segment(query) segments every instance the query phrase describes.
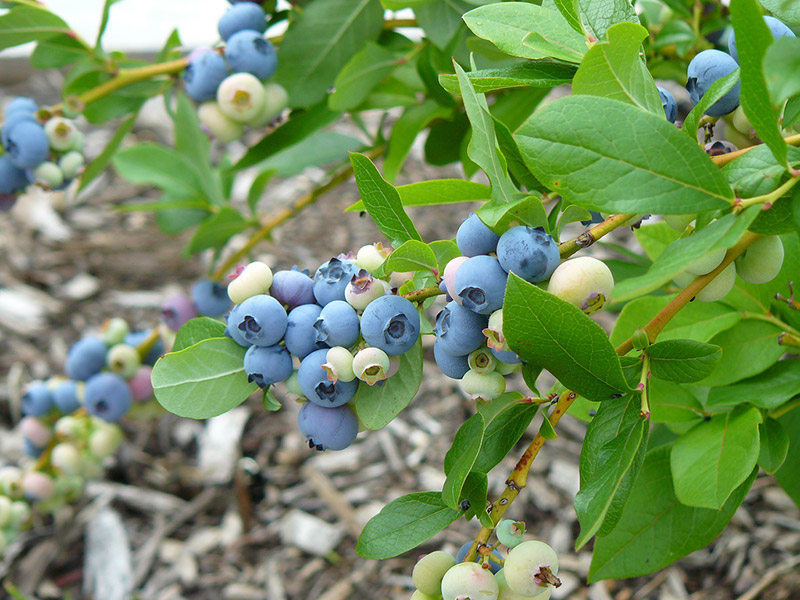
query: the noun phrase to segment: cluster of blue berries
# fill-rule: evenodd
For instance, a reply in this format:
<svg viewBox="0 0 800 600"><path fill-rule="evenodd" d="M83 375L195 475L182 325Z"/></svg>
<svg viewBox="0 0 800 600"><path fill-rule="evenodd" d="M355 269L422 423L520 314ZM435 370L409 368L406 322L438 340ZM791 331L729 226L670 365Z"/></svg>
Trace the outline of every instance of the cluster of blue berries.
<svg viewBox="0 0 800 600"><path fill-rule="evenodd" d="M219 20L218 29L225 46L218 49L204 48L193 51L189 56L184 78L187 94L199 104L198 115L207 133L227 144L242 136L244 124L255 128L262 127L281 113L288 103L288 97L284 88L276 83L267 81L277 69L277 57L274 47L264 36L267 26L267 15L261 6L253 2L236 2Z"/></svg>
<svg viewBox="0 0 800 600"><path fill-rule="evenodd" d="M162 316L164 322L170 330L177 331L189 320L199 316L218 318L229 312L231 305L227 290L223 285L208 279L202 279L194 284L189 295L180 294L168 298L162 305Z"/></svg>
<svg viewBox="0 0 800 600"><path fill-rule="evenodd" d="M73 121L62 117L50 117L43 125L37 118L39 107L35 101L26 97L16 97L6 106L3 125L0 129L0 138L5 154L0 155L0 208L9 208L13 203L17 194L31 183L36 183L44 187L62 189L77 175L84 165L83 146L85 137L76 127Z"/></svg>
<svg viewBox="0 0 800 600"><path fill-rule="evenodd" d="M358 418L349 405L361 386L381 385L398 370L399 356L414 348L421 331L420 316L416 306L406 298L391 293L391 283L370 274L385 261L388 250L377 244L363 247L356 255L341 255L322 264L312 278L308 271L295 268L274 273L264 262L254 262L240 269L228 287L229 297L235 304L227 319L226 334L247 350L244 359L244 369L250 382L256 382L262 389L284 380L291 393L307 399L299 413L298 426L312 448L342 450L354 441L359 429ZM294 370L294 358L300 366Z"/></svg>

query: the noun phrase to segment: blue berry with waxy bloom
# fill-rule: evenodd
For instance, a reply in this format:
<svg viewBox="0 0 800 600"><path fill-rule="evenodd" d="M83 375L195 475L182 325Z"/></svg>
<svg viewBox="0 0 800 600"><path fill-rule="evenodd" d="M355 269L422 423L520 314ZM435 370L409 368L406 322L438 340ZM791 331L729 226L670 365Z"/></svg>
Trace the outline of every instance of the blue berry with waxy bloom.
<svg viewBox="0 0 800 600"><path fill-rule="evenodd" d="M451 355L467 355L483 345L485 338L483 331L487 326L488 318L460 305L454 301L450 301L437 316L434 331L441 349Z"/></svg>
<svg viewBox="0 0 800 600"><path fill-rule="evenodd" d="M53 401L52 392L47 384L40 382L36 382L28 386L23 395L21 401L21 410L24 415L38 417L43 416L50 412L53 406Z"/></svg>
<svg viewBox="0 0 800 600"><path fill-rule="evenodd" d="M243 361L245 372L247 373L249 382L254 382L262 389L278 382L285 381L291 375L293 368L292 358L288 351L282 346L278 345L264 347L260 346L251 346L246 353Z"/></svg>
<svg viewBox="0 0 800 600"><path fill-rule="evenodd" d="M68 415L80 408L81 404L81 399L83 392L83 383L72 380L66 380L57 385L53 390L53 403L61 413Z"/></svg>
<svg viewBox="0 0 800 600"><path fill-rule="evenodd" d="M360 327L359 318L355 309L346 302L341 300L335 300L325 305L322 309L320 315L314 323L314 328L316 332L316 341L331 346L338 346L349 347L357 342L360 334Z"/></svg>
<svg viewBox="0 0 800 600"><path fill-rule="evenodd" d="M706 143L704 147L705 152L710 156L718 156L729 153L734 152L738 150L737 146L726 140L716 140L711 142Z"/></svg>
<svg viewBox="0 0 800 600"><path fill-rule="evenodd" d="M33 458L37 458L41 455L45 448L38 446L29 439L25 438L23 441L23 450L26 456Z"/></svg>
<svg viewBox="0 0 800 600"><path fill-rule="evenodd" d="M202 279L194 284L191 291L191 295L192 301L197 311L201 315L211 317L217 317L227 313L231 306L231 302L225 287L218 283L207 279Z"/></svg>
<svg viewBox="0 0 800 600"><path fill-rule="evenodd" d="M72 346L68 353L65 368L66 375L71 379L86 380L93 375L99 372L105 367L107 347L103 340L99 338L91 336L86 336L81 339Z"/></svg>
<svg viewBox="0 0 800 600"><path fill-rule="evenodd" d="M22 169L33 169L48 158L49 152L49 141L43 127L39 123L31 121L22 121L15 124L8 132L4 145L6 151L13 164Z"/></svg>
<svg viewBox="0 0 800 600"><path fill-rule="evenodd" d="M322 307L316 304L305 304L292 309L287 318L287 327L284 336L285 344L290 353L302 359L315 350L325 347L325 344L317 342L314 324L320 315Z"/></svg>
<svg viewBox="0 0 800 600"><path fill-rule="evenodd" d="M327 363L327 349L320 349L309 354L303 359L298 370L298 381L305 396L312 402L325 407L335 407L346 403L354 397L358 387L358 379L347 382L340 380L333 382L328 378L328 373L322 366Z"/></svg>
<svg viewBox="0 0 800 600"><path fill-rule="evenodd" d="M274 273L272 285L270 289L270 294L274 297L282 304L287 306L291 309L304 304L312 304L316 303L313 289L314 283L309 274L308 270L300 270L296 265L290 270L282 270Z"/></svg>
<svg viewBox="0 0 800 600"><path fill-rule="evenodd" d="M24 111L18 111L11 114L6 114L2 127L0 127L0 141L2 144L3 148L7 148L10 133L19 123L26 122L38 124L35 115L32 113Z"/></svg>
<svg viewBox="0 0 800 600"><path fill-rule="evenodd" d="M240 305L235 305L226 319L226 323L225 335L232 338L236 343L243 347L248 347L252 345L251 342L246 339L243 332L239 330L238 325L243 318L243 314L240 311Z"/></svg>
<svg viewBox="0 0 800 600"><path fill-rule="evenodd" d="M277 55L273 45L260 32L249 30L244 30L233 34L227 41L225 53L226 59L232 70L236 73L246 72L251 74L263 81L271 77L277 69Z"/></svg>
<svg viewBox="0 0 800 600"><path fill-rule="evenodd" d="M192 53L183 75L187 94L194 100L198 102L204 102L215 99L217 90L220 84L229 74L228 66L224 58L219 54L211 49Z"/></svg>
<svg viewBox="0 0 800 600"><path fill-rule="evenodd" d="M238 321L235 325L242 334L246 340L257 346L271 346L278 343L284 336L288 323L286 311L276 299L265 294L260 294L246 299L237 309Z"/></svg>
<svg viewBox="0 0 800 600"><path fill-rule="evenodd" d="M483 254L488 254L495 251L497 247L499 236L483 223L475 213L470 213L468 217L464 220L457 230L456 241L459 250L464 256L471 257Z"/></svg>
<svg viewBox="0 0 800 600"><path fill-rule="evenodd" d="M143 364L153 366L158 359L163 355L165 350L163 341L159 336L152 344L146 354L142 361ZM151 330L132 331L124 337L124 343L138 348L139 345L149 338L152 332Z"/></svg>
<svg viewBox="0 0 800 600"><path fill-rule="evenodd" d="M491 348L489 349L492 354L499 362L507 364L518 364L522 362L520 358L510 349L506 350L499 350L496 348Z"/></svg>
<svg viewBox="0 0 800 600"><path fill-rule="evenodd" d="M223 40L228 40L233 34L243 30L254 30L262 33L266 31L267 24L265 11L259 5L252 2L240 2L228 9L219 20L218 25L219 33Z"/></svg>
<svg viewBox="0 0 800 600"><path fill-rule="evenodd" d="M708 49L700 52L692 59L688 66L688 78L686 87L693 105L698 104L713 83L738 69L738 64L731 56L721 51L713 49ZM740 80L735 86L706 110L705 114L714 117L720 117L734 111L739 104L740 86Z"/></svg>
<svg viewBox="0 0 800 600"><path fill-rule="evenodd" d="M775 40L779 39L781 37L796 37L793 31L779 19L771 16L764 16L763 18ZM739 62L734 29L731 29L728 41L728 47L730 55L737 63Z"/></svg>
<svg viewBox="0 0 800 600"><path fill-rule="evenodd" d="M26 187L30 182L24 170L17 167L6 154L0 157L0 194L13 194L20 191Z"/></svg>
<svg viewBox="0 0 800 600"><path fill-rule="evenodd" d="M84 404L88 413L109 422L116 422L127 413L130 408L132 401L131 393L124 379L113 373L104 372L93 376L87 381L84 393Z"/></svg>
<svg viewBox="0 0 800 600"><path fill-rule="evenodd" d="M668 121L672 123L676 122L678 108L677 103L673 95L663 87L657 86L657 88L663 108L665 112L665 116Z"/></svg>
<svg viewBox="0 0 800 600"><path fill-rule="evenodd" d="M542 281L548 278L558 265L560 261L558 245L553 238L540 227L517 226L510 229L501 236L497 246L497 258L502 268L507 272L512 272L526 280L533 283Z"/></svg>
<svg viewBox="0 0 800 600"><path fill-rule="evenodd" d="M480 314L489 315L496 310L502 307L507 279L507 274L497 259L491 256L481 255L470 258L459 267L454 279L454 288L462 306Z"/></svg>
<svg viewBox="0 0 800 600"><path fill-rule="evenodd" d="M468 359L468 355L451 355L444 350L438 338L434 344L434 358L439 368L443 374L453 379L461 379L464 375L470 369Z"/></svg>
<svg viewBox="0 0 800 600"><path fill-rule="evenodd" d="M323 264L317 269L313 279L313 290L317 303L323 306L335 300L345 300L345 291L352 278L359 270L358 266L349 261L336 258L332 258Z"/></svg>
<svg viewBox="0 0 800 600"><path fill-rule="evenodd" d="M33 114L38 111L38 105L32 98L19 96L12 99L6 107L4 113L6 120L15 113L19 112Z"/></svg>
<svg viewBox="0 0 800 600"><path fill-rule="evenodd" d="M198 315L195 307L190 298L184 295L178 295L167 299L162 305L162 315L167 326L173 331L177 331L187 322Z"/></svg>
<svg viewBox="0 0 800 600"><path fill-rule="evenodd" d="M324 408L312 402L308 402L303 405L298 415L298 426L302 435L306 437L309 447L321 451L328 449L335 450L343 450L349 446L355 441L359 427L358 420L354 412L347 405L331 408Z"/></svg>
<svg viewBox="0 0 800 600"><path fill-rule="evenodd" d="M373 301L367 306L362 315L361 324L362 336L368 345L382 349L388 356L397 356L406 352L412 348L419 337L420 331L420 317L414 304L402 296L385 295Z"/></svg>

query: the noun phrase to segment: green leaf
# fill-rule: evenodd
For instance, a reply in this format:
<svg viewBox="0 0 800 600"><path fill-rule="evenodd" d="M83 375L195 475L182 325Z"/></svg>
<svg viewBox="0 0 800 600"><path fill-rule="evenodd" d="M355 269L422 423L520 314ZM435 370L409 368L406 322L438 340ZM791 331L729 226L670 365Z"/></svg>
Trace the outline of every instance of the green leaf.
<svg viewBox="0 0 800 600"><path fill-rule="evenodd" d="M111 6L122 0L105 0L102 13L101 20L98 30L96 41L96 49L100 49L103 35L104 35L109 19Z"/></svg>
<svg viewBox="0 0 800 600"><path fill-rule="evenodd" d="M448 107L443 107L431 99L427 99L423 103L406 108L404 112L397 120L392 128L387 154L384 161L384 173L386 178L390 183L394 182L408 155L414 142L421 131L433 120L446 118L451 115L452 109Z"/></svg>
<svg viewBox="0 0 800 600"><path fill-rule="evenodd" d="M165 409L179 416L198 419L205 419L220 415L243 402L259 388L255 383L248 383L243 366L243 360L246 350L231 339L226 337L207 339L177 352L170 353L160 358L153 369L151 378L156 398Z"/></svg>
<svg viewBox="0 0 800 600"><path fill-rule="evenodd" d="M364 101L374 87L381 81L390 75L400 63L400 59L394 53L379 45L369 41L362 49L352 56L336 77L334 84L334 91L328 98L328 104L333 111L347 111L356 107Z"/></svg>
<svg viewBox="0 0 800 600"><path fill-rule="evenodd" d="M154 185L172 194L180 196L203 196L196 178L193 163L183 155L166 147L147 142L121 150L112 159L114 167L121 176L132 184L143 185Z"/></svg>
<svg viewBox="0 0 800 600"><path fill-rule="evenodd" d="M463 514L468 521L473 516L477 516L482 526L492 528L494 525L486 510L488 495L488 478L486 474L473 471L469 473L462 489L462 496L470 502L470 508Z"/></svg>
<svg viewBox="0 0 800 600"><path fill-rule="evenodd" d="M428 245L436 257L437 267L441 274L449 261L461 255L456 243L451 240L435 240Z"/></svg>
<svg viewBox="0 0 800 600"><path fill-rule="evenodd" d="M639 20L633 7L633 3L628 0L578 0L578 5L585 18L586 29L597 40L602 40L606 35L607 30L615 24L625 21L639 24Z"/></svg>
<svg viewBox="0 0 800 600"><path fill-rule="evenodd" d="M153 208L156 212L156 222L160 230L169 235L173 235L181 232L190 227L200 224L212 214L206 208L192 208L200 200L194 199L179 198L165 193L166 194L162 194L157 204L170 207L166 209ZM174 208L179 206L184 208Z"/></svg>
<svg viewBox="0 0 800 600"><path fill-rule="evenodd" d="M489 187L480 183L459 179L441 179L418 182L395 187L399 193L403 206L426 206L455 203L480 201L484 202L490 199L491 191ZM346 212L366 210L361 200L347 207Z"/></svg>
<svg viewBox="0 0 800 600"><path fill-rule="evenodd" d="M59 35L70 33L70 28L61 18L46 9L32 6L17 6L0 16L0 51L29 42L34 41L51 39Z"/></svg>
<svg viewBox="0 0 800 600"><path fill-rule="evenodd" d="M506 88L521 87L547 88L569 83L576 71L574 65L547 61L529 61L508 66L471 71L467 75L474 87L475 92L482 93ZM449 92L456 94L460 93L457 75L445 73L438 76L442 87Z"/></svg>
<svg viewBox="0 0 800 600"><path fill-rule="evenodd" d="M757 134L770 149L779 163L786 164L787 156L787 145L782 136L779 121L781 114L781 103L771 104L762 66L768 48L774 40L770 31L763 19L760 8L756 0L732 0L730 6L732 23L736 37L738 57L741 73L741 88L740 97L743 110Z"/></svg>
<svg viewBox="0 0 800 600"><path fill-rule="evenodd" d="M781 416L778 420L787 432L790 442L787 456L782 466L774 475L777 482L792 499L799 508L800 506L800 409L796 408Z"/></svg>
<svg viewBox="0 0 800 600"><path fill-rule="evenodd" d="M640 405L638 395L632 394L619 399L602 403L588 427L581 454L581 488L575 499L575 508L582 529L576 541L576 549L580 549L593 536L603 528L611 532L618 521L645 457L648 423L640 415Z"/></svg>
<svg viewBox="0 0 800 600"><path fill-rule="evenodd" d="M684 121L682 131L693 140L696 140L698 125L705 112L718 100L731 90L739 82L740 76L740 69L736 69L735 71L719 79L712 84L695 107L690 112Z"/></svg>
<svg viewBox="0 0 800 600"><path fill-rule="evenodd" d="M204 134L197 114L197 109L184 93L179 93L174 117L175 129L175 149L188 158L193 167L193 171L207 200L211 203L217 205L223 204L224 200L221 188L218 181L214 177L209 155L210 146L208 136Z"/></svg>
<svg viewBox="0 0 800 600"><path fill-rule="evenodd" d="M262 401L262 405L265 410L270 412L274 412L279 411L282 407L281 403L276 399L272 393L270 388L268 387L263 390L264 393Z"/></svg>
<svg viewBox="0 0 800 600"><path fill-rule="evenodd" d="M737 196L744 198L766 194L775 190L785 181L787 173L786 165L779 165L766 145L759 145L724 166L722 172L736 192ZM794 166L800 166L800 148L792 147L788 153L788 162Z"/></svg>
<svg viewBox="0 0 800 600"><path fill-rule="evenodd" d="M134 112L119 126L111 139L100 154L87 165L80 177L80 185L78 191L82 190L92 181L105 170L108 163L114 155L125 137L132 130L139 112Z"/></svg>
<svg viewBox="0 0 800 600"><path fill-rule="evenodd" d="M504 331L510 347L525 361L546 369L566 387L591 400L600 401L628 391L629 387L623 375L618 358L605 333L600 326L576 307L542 290L511 273L506 288L504 307Z"/></svg>
<svg viewBox="0 0 800 600"><path fill-rule="evenodd" d="M381 0L381 3L386 10L399 10L405 8L416 8L432 2L435 0Z"/></svg>
<svg viewBox="0 0 800 600"><path fill-rule="evenodd" d="M800 121L800 94L788 100L784 108L783 127L792 127Z"/></svg>
<svg viewBox="0 0 800 600"><path fill-rule="evenodd" d="M779 38L767 48L763 63L763 75L771 97L773 106L780 107L782 103L800 93L800 79L796 75L800 70L800 39L788 36Z"/></svg>
<svg viewBox="0 0 800 600"><path fill-rule="evenodd" d="M648 347L646 352L650 358L650 368L653 376L678 383L690 383L698 381L709 375L714 369L721 358L722 352L718 346L689 339L674 339L658 342Z"/></svg>
<svg viewBox="0 0 800 600"><path fill-rule="evenodd" d="M731 496L720 511L684 506L678 502L673 490L669 458L671 446L663 445L648 452L640 474L634 485L617 527L608 535L596 540L588 579L590 583L603 579L624 578L645 575L662 569L687 554L705 547L723 530L744 498L757 474L755 469Z"/></svg>
<svg viewBox="0 0 800 600"><path fill-rule="evenodd" d="M426 244L417 240L408 240L393 251L382 265L382 269L384 273L414 271L431 271L435 274L438 270L438 263L437 258L433 250Z"/></svg>
<svg viewBox="0 0 800 600"><path fill-rule="evenodd" d="M706 405L710 408L733 406L749 403L764 409L770 410L780 406L800 393L800 360L794 359L788 359L779 361L763 372L753 377L747 378L730 385L715 387L711 388Z"/></svg>
<svg viewBox="0 0 800 600"><path fill-rule="evenodd" d="M515 136L529 169L540 181L572 203L601 212L682 214L729 207L734 197L724 178L705 153L664 118L642 111L629 104L601 97L571 96L557 100L537 111L524 123Z"/></svg>
<svg viewBox="0 0 800 600"><path fill-rule="evenodd" d="M583 36L584 32L579 12L577 0L554 0L554 3L561 14L571 27Z"/></svg>
<svg viewBox="0 0 800 600"><path fill-rule="evenodd" d="M750 231L764 235L777 235L793 233L797 230L794 218L793 201L792 197L788 196L777 200L769 210L761 212L750 227ZM794 191L794 199L800 199L800 195L795 187Z"/></svg>
<svg viewBox="0 0 800 600"><path fill-rule="evenodd" d="M776 472L784 462L787 456L790 442L788 434L783 426L778 420L768 417L759 426L760 450L758 460L758 465L765 471L771 474Z"/></svg>
<svg viewBox="0 0 800 600"><path fill-rule="evenodd" d="M319 167L347 161L350 152L361 151L365 144L360 140L354 137L333 131L319 131L271 156L260 163L259 167L273 170L282 177L289 177L303 172L306 168L314 166Z"/></svg>
<svg viewBox="0 0 800 600"><path fill-rule="evenodd" d="M483 438L483 444L472 469L481 473L487 473L505 458L524 434L538 409L538 404L517 399L507 404L498 412L490 418L486 416L486 426ZM499 398L495 398L492 403L498 402Z"/></svg>
<svg viewBox="0 0 800 600"><path fill-rule="evenodd" d="M278 50L278 69L274 79L287 90L292 108L311 106L321 101L338 74L356 52L362 49L367 42L377 40L382 28L383 10L378 0L318 0L306 6L299 17L291 24Z"/></svg>
<svg viewBox="0 0 800 600"><path fill-rule="evenodd" d="M233 165L232 170L240 170L255 165L277 153L296 144L318 130L338 120L342 113L329 109L327 101L323 100L322 102L303 111L294 111L288 120L263 138L253 146Z"/></svg>
<svg viewBox="0 0 800 600"><path fill-rule="evenodd" d="M89 52L79 41L68 35L62 33L39 42L31 55L30 60L32 66L38 69L51 69L60 68L77 62L89 56Z"/></svg>
<svg viewBox="0 0 800 600"><path fill-rule="evenodd" d="M556 432L547 415L543 415L543 417L539 433L544 439L549 440L554 440L559 436Z"/></svg>
<svg viewBox="0 0 800 600"><path fill-rule="evenodd" d="M252 223L240 214L236 209L226 206L206 220L199 226L186 248L186 253L195 254L207 249L220 249L235 235L251 227Z"/></svg>
<svg viewBox="0 0 800 600"><path fill-rule="evenodd" d="M370 159L362 154L351 152L350 156L356 182L362 200L367 210L378 228L389 240L394 247L399 246L404 242L412 239L422 241L413 223L404 210L400 196L396 189L382 177Z"/></svg>
<svg viewBox="0 0 800 600"><path fill-rule="evenodd" d="M585 36L573 29L559 12L524 2L502 2L479 7L464 14L463 18L468 27L478 36L491 42L501 50L513 56L531 59L539 59L553 57L578 63L586 51ZM534 31L538 37L528 39L528 44L534 44L536 48L523 42Z"/></svg>
<svg viewBox="0 0 800 600"><path fill-rule="evenodd" d="M701 422L677 440L672 448L670 463L675 494L679 501L685 505L718 510L722 507L736 488L746 480L756 465L759 452L759 439L758 426L762 419L761 413L754 407L744 408L733 412L714 416L710 420Z"/></svg>
<svg viewBox="0 0 800 600"><path fill-rule="evenodd" d="M207 317L199 317L191 319L183 325L177 333L172 348L172 352L177 352L207 339L212 338L224 338L225 324L218 320Z"/></svg>
<svg viewBox="0 0 800 600"><path fill-rule="evenodd" d="M703 406L698 399L692 392L697 389L691 386L679 384L657 378L651 378L649 384L649 392L648 397L651 414L651 420L655 423L686 423L697 422L705 416L705 412Z"/></svg>
<svg viewBox="0 0 800 600"><path fill-rule="evenodd" d="M800 24L800 6L791 0L760 0L760 3L776 17L788 25L796 25Z"/></svg>
<svg viewBox="0 0 800 600"><path fill-rule="evenodd" d="M608 42L598 43L589 49L573 79L573 93L577 95L601 96L629 103L641 109L662 117L664 113L660 98L653 79L639 55L642 42L648 35L648 31L642 26L632 23L619 23L608 30Z"/></svg>
<svg viewBox="0 0 800 600"><path fill-rule="evenodd" d="M457 509L462 498L461 494L466 479L474 464L482 445L485 424L482 416L478 412L465 422L459 429L445 458L445 470L447 475L442 492L442 501L452 508Z"/></svg>
<svg viewBox="0 0 800 600"><path fill-rule="evenodd" d="M658 223L646 224L635 230L634 235L647 256L653 261L657 259L664 251L668 245L680 238L681 234L670 227L663 221Z"/></svg>
<svg viewBox="0 0 800 600"><path fill-rule="evenodd" d="M468 156L473 161L485 172L491 183L493 201L508 202L512 201L517 192L506 171L506 165L502 156L498 151L493 119L489 112L485 97L475 93L473 86L463 69L458 64L454 63L460 86L463 102L472 127L472 136L468 146Z"/></svg>
<svg viewBox="0 0 800 600"><path fill-rule="evenodd" d="M260 172L254 179L248 191L247 204L252 214L255 215L257 205L266 187L275 174L275 171L271 169L267 169Z"/></svg>
<svg viewBox="0 0 800 600"><path fill-rule="evenodd" d="M419 388L422 378L422 348L420 339L411 350L399 356L399 367L396 375L386 380L382 386L370 386L360 382L353 404L360 421L367 429L374 430L382 429L404 410L415 396Z"/></svg>
<svg viewBox="0 0 800 600"><path fill-rule="evenodd" d="M429 40L440 49L444 50L453 39L457 32L463 28L462 15L470 9L470 4L457 0L437 0L414 8L414 13L420 26Z"/></svg>
<svg viewBox="0 0 800 600"><path fill-rule="evenodd" d="M363 558L380 560L399 555L418 546L449 525L460 516L460 512L447 507L442 501L440 492L419 492L403 496L389 503L374 517L366 524L359 537L356 550L357 554Z"/></svg>
<svg viewBox="0 0 800 600"><path fill-rule="evenodd" d="M722 348L722 358L711 375L702 381L702 385L717 386L729 384L762 372L774 364L784 354L784 348L778 344L778 337L782 330L769 322L747 319L712 338L711 343Z"/></svg>
<svg viewBox="0 0 800 600"><path fill-rule="evenodd" d="M547 215L540 197L533 195L528 195L508 203L488 202L479 208L476 212L484 223L495 231L504 232L515 222L533 227L542 227L549 231Z"/></svg>

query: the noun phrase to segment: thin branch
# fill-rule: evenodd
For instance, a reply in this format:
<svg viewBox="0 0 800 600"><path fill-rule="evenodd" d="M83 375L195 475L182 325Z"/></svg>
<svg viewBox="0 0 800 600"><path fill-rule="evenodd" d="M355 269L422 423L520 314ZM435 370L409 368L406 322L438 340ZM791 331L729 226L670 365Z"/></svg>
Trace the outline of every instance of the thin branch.
<svg viewBox="0 0 800 600"><path fill-rule="evenodd" d="M571 256L580 250L588 247L612 231L622 226L629 220L635 216L635 214L614 214L606 219L602 222L590 228L575 238L559 244L559 252L561 257L564 258Z"/></svg>

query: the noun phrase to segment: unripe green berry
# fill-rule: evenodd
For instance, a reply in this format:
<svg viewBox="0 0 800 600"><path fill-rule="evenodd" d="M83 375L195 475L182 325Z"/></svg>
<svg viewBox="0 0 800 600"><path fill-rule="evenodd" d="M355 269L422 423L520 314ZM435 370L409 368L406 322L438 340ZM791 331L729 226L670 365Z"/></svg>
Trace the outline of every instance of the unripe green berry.
<svg viewBox="0 0 800 600"><path fill-rule="evenodd" d="M504 574L509 588L516 593L525 596L536 596L544 592L549 586L560 585L557 577L559 565L557 556L554 550L544 542L531 540L521 543L510 551L504 563Z"/></svg>
<svg viewBox="0 0 800 600"><path fill-rule="evenodd" d="M103 327L103 340L109 348L123 342L125 337L130 331L130 327L125 319L119 317L115 317L108 320Z"/></svg>
<svg viewBox="0 0 800 600"><path fill-rule="evenodd" d="M436 595L431 595L425 594L419 590L415 590L409 600L441 600L441 596L438 592Z"/></svg>
<svg viewBox="0 0 800 600"><path fill-rule="evenodd" d="M272 284L273 276L272 272L269 266L262 262L258 261L254 261L247 265L230 283L227 289L229 297L234 304L240 304L246 299L259 294L267 294Z"/></svg>
<svg viewBox="0 0 800 600"><path fill-rule="evenodd" d="M47 187L56 187L61 185L64 180L64 175L58 165L50 161L44 161L35 168L33 174L36 182Z"/></svg>
<svg viewBox="0 0 800 600"><path fill-rule="evenodd" d="M497 582L489 569L485 569L479 564L473 563L459 563L449 569L443 577L441 588L443 600L497 600L499 589Z"/></svg>
<svg viewBox="0 0 800 600"><path fill-rule="evenodd" d="M60 152L68 151L73 149L77 141L76 139L79 133L73 122L63 117L53 117L47 121L44 128L49 140L50 146L53 150Z"/></svg>
<svg viewBox="0 0 800 600"><path fill-rule="evenodd" d="M602 309L609 299L614 285L613 275L608 267L601 261L592 257L583 256L566 260L556 268L551 277L548 286L548 292L580 308L585 314L590 315Z"/></svg>
<svg viewBox="0 0 800 600"><path fill-rule="evenodd" d="M435 551L420 558L414 567L412 573L412 580L415 587L421 592L430 596L439 596L441 589L442 579L449 569L456 565L456 561L454 557L448 553L443 551Z"/></svg>
<svg viewBox="0 0 800 600"><path fill-rule="evenodd" d="M264 86L265 95L263 108L260 114L252 119L247 123L250 127L257 128L265 125L280 114L288 105L288 94L285 89L280 84L273 82L267 82Z"/></svg>
<svg viewBox="0 0 800 600"><path fill-rule="evenodd" d="M738 274L741 278L749 283L758 284L769 282L777 276L782 267L785 253L782 241L779 236L768 236L757 240L741 255L735 261Z"/></svg>
<svg viewBox="0 0 800 600"><path fill-rule="evenodd" d="M240 138L243 133L243 125L224 114L216 101L209 101L201 104L198 108L198 117L205 131L219 141L227 144Z"/></svg>
<svg viewBox="0 0 800 600"><path fill-rule="evenodd" d="M1 493L13 499L20 498L22 495L22 484L23 472L17 467L8 466L0 469L0 493Z"/></svg>
<svg viewBox="0 0 800 600"><path fill-rule="evenodd" d="M337 346L328 350L326 357L326 363L322 365L322 368L327 371L329 380L333 382L340 380L344 382L349 382L356 378L353 366L353 356L348 349L341 346ZM298 395L303 395L302 390Z"/></svg>
<svg viewBox="0 0 800 600"><path fill-rule="evenodd" d="M113 454L122 442L123 436L121 430L118 426L108 423L104 423L90 435L88 443L89 452L97 459L103 459Z"/></svg>
<svg viewBox="0 0 800 600"><path fill-rule="evenodd" d="M498 584L499 589L498 600L528 600L531 596L525 596L516 593L509 588L505 578L504 569L500 569L495 575L495 578ZM549 600L552 588L549 587L535 597L538 600Z"/></svg>
<svg viewBox="0 0 800 600"><path fill-rule="evenodd" d="M501 375L509 375L515 373L520 372L522 368L522 362L514 363L505 363L498 360L495 367L495 371Z"/></svg>
<svg viewBox="0 0 800 600"><path fill-rule="evenodd" d="M68 475L75 475L81 473L82 459L81 452L74 443L66 442L61 442L53 447L50 460L52 465L57 469Z"/></svg>
<svg viewBox="0 0 800 600"><path fill-rule="evenodd" d="M495 531L498 541L509 548L514 548L523 542L523 536L526 530L524 522L504 519L497 524Z"/></svg>
<svg viewBox="0 0 800 600"><path fill-rule="evenodd" d="M69 415L59 418L54 425L54 429L57 434L63 436L73 439L78 439L85 430L85 422L78 418Z"/></svg>
<svg viewBox="0 0 800 600"><path fill-rule="evenodd" d="M4 495L0 495L0 529L1 529L7 526L11 520L11 510L12 502L9 497Z"/></svg>
<svg viewBox="0 0 800 600"><path fill-rule="evenodd" d="M696 219L697 214L691 214L689 215L665 215L664 220L669 227L679 232L683 232L690 223Z"/></svg>
<svg viewBox="0 0 800 600"><path fill-rule="evenodd" d="M371 273L381 266L393 249L389 247L385 247L379 242L363 246L357 251L355 262L361 268Z"/></svg>
<svg viewBox="0 0 800 600"><path fill-rule="evenodd" d="M744 135L749 136L753 134L753 127L749 120L745 114L743 109L740 105L731 115L731 121L734 128Z"/></svg>
<svg viewBox="0 0 800 600"><path fill-rule="evenodd" d="M731 291L735 282L736 274L735 263L731 263L700 291L696 294L695 299L702 302L713 302L721 299ZM683 273L675 277L675 282L683 289L693 282L696 277L689 273Z"/></svg>
<svg viewBox="0 0 800 600"><path fill-rule="evenodd" d="M82 152L73 150L63 155L59 160L58 165L62 172L64 179L70 179L76 176L85 164L85 159Z"/></svg>
<svg viewBox="0 0 800 600"><path fill-rule="evenodd" d="M390 367L390 360L386 352L378 348L369 347L361 350L353 357L352 367L356 377L369 385L373 385L387 378Z"/></svg>
<svg viewBox="0 0 800 600"><path fill-rule="evenodd" d="M475 400L481 400L488 401L502 394L505 390L505 378L496 371L482 374L470 369L459 382L459 386L463 392Z"/></svg>
<svg viewBox="0 0 800 600"><path fill-rule="evenodd" d="M217 102L222 113L232 120L241 123L249 121L259 116L264 108L266 93L262 84L255 76L249 73L236 73L229 76L221 82L217 90Z"/></svg>
<svg viewBox="0 0 800 600"><path fill-rule="evenodd" d="M719 249L714 250L706 254L693 262L690 266L686 268L686 272L698 276L709 273L718 267L723 260L727 251L724 247Z"/></svg>
<svg viewBox="0 0 800 600"><path fill-rule="evenodd" d="M141 364L141 359L138 351L135 347L125 344L117 344L109 349L106 359L109 370L119 375L125 379L131 378L137 371Z"/></svg>
<svg viewBox="0 0 800 600"><path fill-rule="evenodd" d="M298 371L295 369L290 376L285 382L285 384L289 393L295 396L301 397L304 396L303 392L299 384L298 375Z"/></svg>
<svg viewBox="0 0 800 600"><path fill-rule="evenodd" d="M31 515L31 510L29 505L26 501L18 500L13 502L12 502L10 510L11 516L11 522L13 526L18 527L29 520Z"/></svg>
<svg viewBox="0 0 800 600"><path fill-rule="evenodd" d="M490 351L485 347L481 347L469 354L468 359L468 363L471 370L481 374L491 373L495 369L498 362Z"/></svg>

